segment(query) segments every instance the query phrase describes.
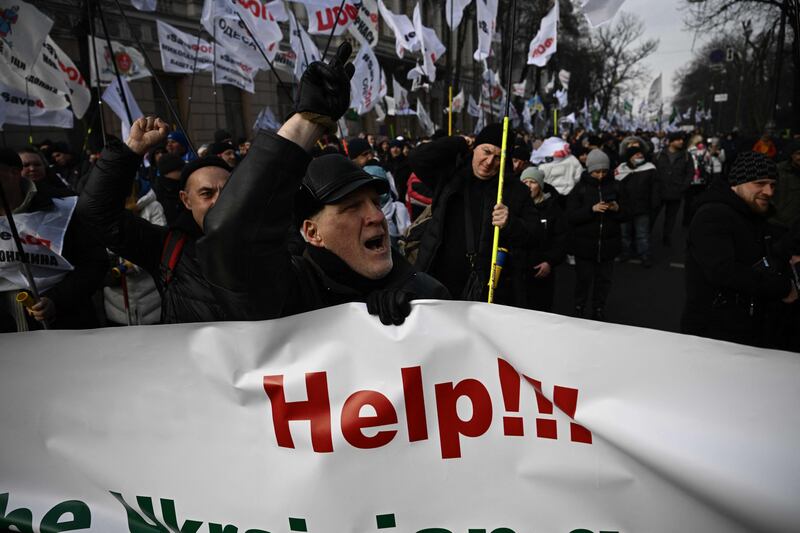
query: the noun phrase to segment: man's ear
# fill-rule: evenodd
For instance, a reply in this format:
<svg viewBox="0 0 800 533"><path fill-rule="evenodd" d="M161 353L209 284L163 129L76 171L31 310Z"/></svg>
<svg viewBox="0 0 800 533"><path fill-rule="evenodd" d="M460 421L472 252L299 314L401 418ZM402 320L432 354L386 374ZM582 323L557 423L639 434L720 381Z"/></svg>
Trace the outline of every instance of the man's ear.
<svg viewBox="0 0 800 533"><path fill-rule="evenodd" d="M182 191L179 191L179 197L181 201L186 208L187 210L191 211L191 203L188 195L184 190L180 190Z"/></svg>
<svg viewBox="0 0 800 533"><path fill-rule="evenodd" d="M317 222L310 219L303 220L301 231L307 243L313 246L319 247L323 247L323 242L322 237L319 231L319 227Z"/></svg>

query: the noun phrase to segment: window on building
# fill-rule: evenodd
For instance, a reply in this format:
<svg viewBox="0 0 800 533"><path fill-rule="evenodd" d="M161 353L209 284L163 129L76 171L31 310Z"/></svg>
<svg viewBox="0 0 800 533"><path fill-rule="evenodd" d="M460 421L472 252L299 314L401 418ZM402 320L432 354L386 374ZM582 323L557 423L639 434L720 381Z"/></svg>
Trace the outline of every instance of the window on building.
<svg viewBox="0 0 800 533"><path fill-rule="evenodd" d="M153 94L154 105L156 116L160 117L171 124L175 125L175 118L170 112L162 94L158 87L155 78L151 78L151 82ZM163 73L159 73L159 79L163 88L167 95L173 108L178 112L178 83L179 77ZM186 118L181 117L183 121Z"/></svg>
<svg viewBox="0 0 800 533"><path fill-rule="evenodd" d="M242 96L241 90L236 87L229 85L222 85L222 89L226 124L226 128L232 135L235 138L245 135L245 130L243 117Z"/></svg>

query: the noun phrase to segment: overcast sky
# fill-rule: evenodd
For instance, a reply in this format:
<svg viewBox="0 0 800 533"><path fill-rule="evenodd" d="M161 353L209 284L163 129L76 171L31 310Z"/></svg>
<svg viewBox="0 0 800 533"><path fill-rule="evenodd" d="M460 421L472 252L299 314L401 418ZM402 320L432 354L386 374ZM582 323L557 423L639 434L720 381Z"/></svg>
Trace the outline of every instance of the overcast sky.
<svg viewBox="0 0 800 533"><path fill-rule="evenodd" d="M684 12L678 10L686 5L681 0L626 0L620 10L636 14L643 19L645 26L645 33L644 38L658 38L660 42L658 50L645 61L650 70L651 80L655 78L659 73L663 74L663 94L665 101L675 94L672 83L674 73L681 67L689 62L693 58L692 46L694 38L694 32L686 30L683 22ZM646 97L650 81L637 95L637 101ZM700 34L694 44L695 50L700 48L704 42Z"/></svg>

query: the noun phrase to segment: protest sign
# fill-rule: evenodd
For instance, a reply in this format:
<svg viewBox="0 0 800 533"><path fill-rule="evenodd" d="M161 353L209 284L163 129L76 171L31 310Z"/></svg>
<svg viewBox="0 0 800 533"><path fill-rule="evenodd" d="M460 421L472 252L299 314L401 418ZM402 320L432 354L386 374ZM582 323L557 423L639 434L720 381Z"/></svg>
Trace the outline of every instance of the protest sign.
<svg viewBox="0 0 800 533"><path fill-rule="evenodd" d="M419 533L642 532L713 532L792 531L800 521L796 443L800 435L800 422L793 411L800 400L800 360L795 355L691 337L479 303L418 301L403 326L385 327L360 304L349 304L279 320L118 328L88 332L58 331L0 335L0 428L0 523L17 523L19 531L53 531L61 519L61 530L108 532L402 532Z"/></svg>

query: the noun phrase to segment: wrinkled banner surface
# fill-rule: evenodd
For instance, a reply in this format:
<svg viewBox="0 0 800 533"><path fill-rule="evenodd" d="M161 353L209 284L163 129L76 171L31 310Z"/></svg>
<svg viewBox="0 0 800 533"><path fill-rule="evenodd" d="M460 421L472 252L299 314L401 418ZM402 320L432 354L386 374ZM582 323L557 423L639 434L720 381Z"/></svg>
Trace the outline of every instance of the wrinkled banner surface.
<svg viewBox="0 0 800 533"><path fill-rule="evenodd" d="M403 327L385 327L361 305L351 304L276 321L120 328L81 332L45 332L0 335L0 525L17 524L19 531L171 532L418 532L431 533L795 531L800 521L800 473L797 444L800 433L800 359L794 354L760 350L703 339L482 304L419 302Z"/></svg>

